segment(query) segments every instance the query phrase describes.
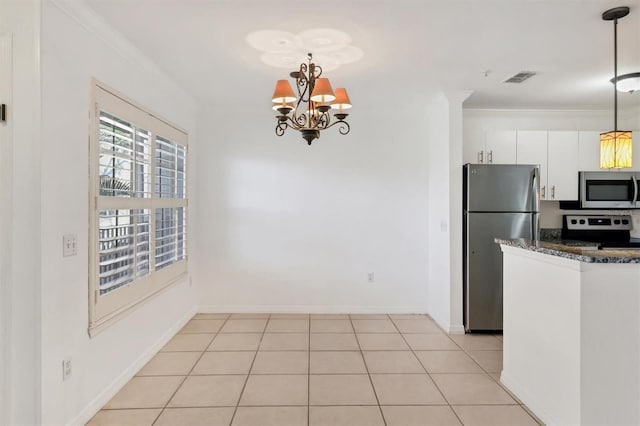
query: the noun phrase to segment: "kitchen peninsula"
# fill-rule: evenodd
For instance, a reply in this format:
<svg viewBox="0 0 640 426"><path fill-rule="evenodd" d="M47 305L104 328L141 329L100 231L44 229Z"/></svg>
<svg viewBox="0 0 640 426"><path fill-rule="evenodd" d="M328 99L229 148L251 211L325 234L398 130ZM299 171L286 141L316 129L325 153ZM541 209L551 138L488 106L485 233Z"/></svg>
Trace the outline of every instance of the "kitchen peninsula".
<svg viewBox="0 0 640 426"><path fill-rule="evenodd" d="M496 239L503 251L504 331L504 357L501 381L547 425L640 425L640 250L595 250L537 241Z"/></svg>

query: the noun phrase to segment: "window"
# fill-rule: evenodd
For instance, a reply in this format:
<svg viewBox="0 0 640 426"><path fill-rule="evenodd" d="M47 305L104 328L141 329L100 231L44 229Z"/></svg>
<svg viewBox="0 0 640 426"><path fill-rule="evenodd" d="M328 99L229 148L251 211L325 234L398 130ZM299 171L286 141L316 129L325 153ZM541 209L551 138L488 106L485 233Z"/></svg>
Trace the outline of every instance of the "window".
<svg viewBox="0 0 640 426"><path fill-rule="evenodd" d="M90 149L91 172L90 265L90 333L95 332L140 302L180 279L187 271L187 196L186 185L187 163L187 137L185 133L110 90L96 83L94 87Z"/></svg>

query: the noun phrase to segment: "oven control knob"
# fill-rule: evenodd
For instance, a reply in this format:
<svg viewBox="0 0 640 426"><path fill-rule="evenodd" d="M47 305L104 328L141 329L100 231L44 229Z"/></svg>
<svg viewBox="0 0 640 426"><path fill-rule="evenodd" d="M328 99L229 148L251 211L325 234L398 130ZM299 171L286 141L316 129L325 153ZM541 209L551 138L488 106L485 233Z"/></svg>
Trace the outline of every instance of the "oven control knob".
<svg viewBox="0 0 640 426"><path fill-rule="evenodd" d="M614 220L614 224L619 225L620 224L620 220L616 220L618 219Z"/></svg>
<svg viewBox="0 0 640 426"><path fill-rule="evenodd" d="M579 222L581 224L585 224L585 220L584 219L580 219Z"/></svg>
<svg viewBox="0 0 640 426"><path fill-rule="evenodd" d="M573 225L577 224L577 220L575 219L571 219L571 224L575 224Z"/></svg>
<svg viewBox="0 0 640 426"><path fill-rule="evenodd" d="M630 222L626 219L623 219L622 222L624 225L628 225L629 223Z"/></svg>

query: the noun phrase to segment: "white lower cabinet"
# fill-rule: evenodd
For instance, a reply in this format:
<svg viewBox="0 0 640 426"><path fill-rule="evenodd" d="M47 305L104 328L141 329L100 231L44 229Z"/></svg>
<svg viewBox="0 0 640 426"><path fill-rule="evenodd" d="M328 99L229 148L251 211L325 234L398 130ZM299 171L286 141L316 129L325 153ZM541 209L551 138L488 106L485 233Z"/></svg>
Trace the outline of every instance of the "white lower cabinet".
<svg viewBox="0 0 640 426"><path fill-rule="evenodd" d="M517 131L517 164L538 164L540 168L540 200L578 200L578 145L579 135L577 131Z"/></svg>

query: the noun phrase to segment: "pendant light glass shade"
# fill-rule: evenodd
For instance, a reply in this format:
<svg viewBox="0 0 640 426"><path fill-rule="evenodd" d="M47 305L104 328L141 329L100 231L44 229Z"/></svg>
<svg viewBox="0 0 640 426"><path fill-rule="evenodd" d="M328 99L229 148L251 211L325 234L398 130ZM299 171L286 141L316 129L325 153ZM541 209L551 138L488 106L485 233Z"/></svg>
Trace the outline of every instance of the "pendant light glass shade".
<svg viewBox="0 0 640 426"><path fill-rule="evenodd" d="M617 81L617 91L625 93L633 93L640 90L640 72L631 73L618 76L610 81L615 84Z"/></svg>
<svg viewBox="0 0 640 426"><path fill-rule="evenodd" d="M611 131L600 135L600 168L625 168L632 167L632 131Z"/></svg>

